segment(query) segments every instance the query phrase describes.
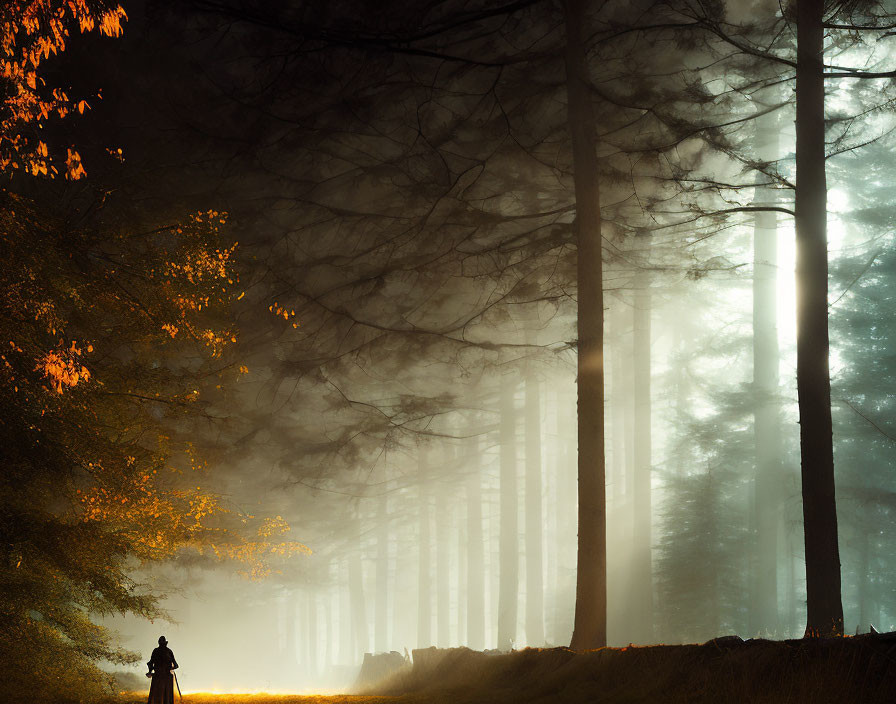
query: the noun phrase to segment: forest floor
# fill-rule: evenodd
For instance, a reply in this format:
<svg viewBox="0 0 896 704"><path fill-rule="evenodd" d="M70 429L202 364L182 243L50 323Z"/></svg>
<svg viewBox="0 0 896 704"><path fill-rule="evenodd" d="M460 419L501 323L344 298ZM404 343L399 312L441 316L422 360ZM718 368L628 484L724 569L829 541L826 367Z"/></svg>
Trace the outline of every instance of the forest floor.
<svg viewBox="0 0 896 704"><path fill-rule="evenodd" d="M720 638L700 645L662 645L643 647L611 648L576 653L565 648L531 649L505 654L491 655L462 648L414 652L414 666L367 690L372 694L412 696L417 701L451 704L486 702L498 704L533 704L564 703L641 704L659 702L671 704L715 704L733 702L756 704L800 704L804 703L871 704L896 702L896 633L839 638L780 641L745 640L735 637Z"/></svg>
<svg viewBox="0 0 896 704"><path fill-rule="evenodd" d="M700 645L687 645L611 648L576 653L565 648L531 649L504 654L487 654L463 648L415 650L414 664L356 696L341 695L313 696L196 694L183 697L184 704L472 704L482 702L497 704L582 704L596 702L603 704L716 704L740 702L752 704L891 704L896 701L896 633L831 639L774 641L722 638ZM122 704L143 704L146 695L122 697Z"/></svg>

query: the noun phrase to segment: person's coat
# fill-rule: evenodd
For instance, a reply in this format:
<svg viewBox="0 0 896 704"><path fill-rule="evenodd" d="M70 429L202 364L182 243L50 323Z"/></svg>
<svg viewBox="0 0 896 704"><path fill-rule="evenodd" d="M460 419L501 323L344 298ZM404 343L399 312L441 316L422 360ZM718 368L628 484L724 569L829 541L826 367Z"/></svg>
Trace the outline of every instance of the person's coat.
<svg viewBox="0 0 896 704"><path fill-rule="evenodd" d="M159 646L153 650L150 660L147 665L152 676L148 700L148 704L174 704L174 683L173 672L178 666L171 649L166 646Z"/></svg>

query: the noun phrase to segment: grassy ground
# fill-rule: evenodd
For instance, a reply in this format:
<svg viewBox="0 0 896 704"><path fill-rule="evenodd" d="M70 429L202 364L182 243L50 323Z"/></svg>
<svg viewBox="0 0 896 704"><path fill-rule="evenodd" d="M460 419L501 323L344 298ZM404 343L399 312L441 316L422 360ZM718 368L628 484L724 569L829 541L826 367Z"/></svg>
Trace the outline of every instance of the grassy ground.
<svg viewBox="0 0 896 704"><path fill-rule="evenodd" d="M896 634L836 639L780 642L731 640L695 645L612 648L576 653L564 648L521 651L503 655L488 655L461 648L431 652L420 658L415 650L415 667L376 687L372 693L394 695L408 694L430 703L465 704L484 702L491 704L654 704L723 704L731 702L755 704L893 704L896 700Z"/></svg>
<svg viewBox="0 0 896 704"><path fill-rule="evenodd" d="M896 634L838 639L778 642L764 641L721 641L698 645L613 648L577 653L561 648L545 650L532 649L501 655L489 655L464 649L415 651L415 664L361 696L336 695L326 696L195 694L185 696L182 704L594 704L894 704L896 700ZM116 704L145 704L146 694L125 696Z"/></svg>

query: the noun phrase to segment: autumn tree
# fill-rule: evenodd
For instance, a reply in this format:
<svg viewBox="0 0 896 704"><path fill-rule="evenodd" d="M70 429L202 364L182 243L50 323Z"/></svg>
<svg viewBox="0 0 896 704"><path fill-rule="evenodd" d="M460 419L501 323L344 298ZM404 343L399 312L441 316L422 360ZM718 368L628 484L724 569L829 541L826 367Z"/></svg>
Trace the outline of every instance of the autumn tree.
<svg viewBox="0 0 896 704"><path fill-rule="evenodd" d="M64 52L72 34L94 32L109 37L120 37L127 15L119 3L102 0L13 0L0 6L0 137L0 171L19 171L33 175L56 176L61 170L67 179L76 180L86 175L79 152L72 146L66 147L64 165L62 169L62 146L47 144L43 130L47 122L76 113L83 114L90 106L85 96L70 95L64 87L47 82L43 70L50 57Z"/></svg>
<svg viewBox="0 0 896 704"><path fill-rule="evenodd" d="M187 546L216 559L236 558L256 577L270 570L262 556L271 552L289 554L303 549L279 537L289 528L280 520L261 521L253 538L232 529L241 522L217 496L196 486L203 460L172 428L205 413L201 390L212 376L240 374L220 357L236 335L225 312L237 285L231 262L235 245L222 238L220 212L197 214L189 222L151 232L80 229L50 218L24 199L8 193L3 195L3 295L2 410L0 425L5 458L2 486L3 602L3 646L15 661L14 674L3 683L5 695L60 696L64 691L96 692L101 680L93 661L129 662L135 656L117 649L110 635L90 621L91 615L129 612L148 617L161 615L153 595L132 577L133 567L170 558Z"/></svg>
<svg viewBox="0 0 896 704"><path fill-rule="evenodd" d="M100 215L100 202L77 211L60 194L37 183L32 200L9 190L0 192L2 313L0 319L4 348L0 354L0 443L4 465L0 487L0 583L0 643L10 659L10 674L0 687L5 700L85 699L99 695L108 683L96 661L133 662L138 656L119 649L113 636L91 618L116 613L153 617L162 615L155 595L134 576L136 568L169 559L187 548L214 560L237 559L248 576L263 576L272 570L271 561L306 549L282 537L289 528L282 519L252 519L232 510L216 494L196 486L206 464L177 429L198 418L213 419L203 395L224 377L237 377L246 369L223 356L237 335L228 307L239 295L233 257L236 246L222 231L227 215L213 210L197 213L183 222L144 223ZM1 170L51 178L59 171L40 132L47 119L85 111L86 103L74 103L61 88L49 88L40 70L49 55L62 52L73 28L118 36L125 13L117 4L77 2L7 2L0 13L4 92L0 144ZM85 175L76 151L69 147L65 174L70 181Z"/></svg>

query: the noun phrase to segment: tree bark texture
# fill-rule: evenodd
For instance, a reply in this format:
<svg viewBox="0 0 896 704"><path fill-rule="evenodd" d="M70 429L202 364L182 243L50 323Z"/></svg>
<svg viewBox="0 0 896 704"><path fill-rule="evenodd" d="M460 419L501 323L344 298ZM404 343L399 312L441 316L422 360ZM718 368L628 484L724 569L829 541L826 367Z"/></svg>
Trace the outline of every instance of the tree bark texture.
<svg viewBox="0 0 896 704"><path fill-rule="evenodd" d="M587 74L583 37L585 18L585 0L563 0L567 41L566 62L566 82L568 102L568 121L572 144L576 207L578 338L577 380L578 390L578 548L575 617L571 647L575 649L599 648L606 645L606 502L604 436L603 301L601 223L594 115L589 78Z"/></svg>
<svg viewBox="0 0 896 704"><path fill-rule="evenodd" d="M828 321L828 280L823 58L823 0L797 0L796 150L796 204L797 387L799 401L801 466L807 593L807 615L806 634L812 636L843 635L843 621L834 474L830 390Z"/></svg>

